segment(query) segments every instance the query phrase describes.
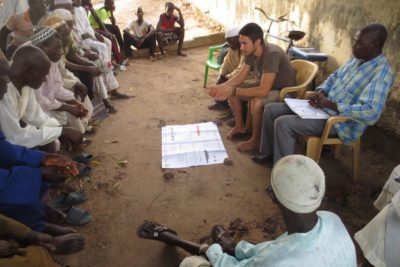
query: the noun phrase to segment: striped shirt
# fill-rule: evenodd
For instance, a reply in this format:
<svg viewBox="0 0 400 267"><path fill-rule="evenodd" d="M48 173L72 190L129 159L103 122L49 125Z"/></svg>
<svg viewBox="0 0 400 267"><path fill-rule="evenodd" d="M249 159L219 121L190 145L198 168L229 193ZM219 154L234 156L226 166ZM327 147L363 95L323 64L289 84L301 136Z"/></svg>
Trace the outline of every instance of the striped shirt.
<svg viewBox="0 0 400 267"><path fill-rule="evenodd" d="M329 109L323 109L330 115L340 115L351 119L351 121L333 124L339 137L344 144L358 140L368 126L376 123L380 117L383 111L387 96L394 82L394 77L389 64L383 53L375 58L364 63L359 59L353 58L329 76L327 80L317 88L326 94L328 99L336 103L340 114L337 114Z"/></svg>

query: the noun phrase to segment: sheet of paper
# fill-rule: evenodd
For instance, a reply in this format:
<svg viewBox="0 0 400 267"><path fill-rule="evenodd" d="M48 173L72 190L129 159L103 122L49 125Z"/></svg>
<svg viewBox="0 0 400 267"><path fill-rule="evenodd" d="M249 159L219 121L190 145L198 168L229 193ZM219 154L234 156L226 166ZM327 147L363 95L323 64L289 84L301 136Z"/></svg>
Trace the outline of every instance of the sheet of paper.
<svg viewBox="0 0 400 267"><path fill-rule="evenodd" d="M218 164L223 163L224 159L228 157L217 126L212 122L184 125L174 125L162 127L162 168L181 168L194 166Z"/></svg>
<svg viewBox="0 0 400 267"><path fill-rule="evenodd" d="M330 116L322 110L321 109L312 107L308 102L310 100L299 99L285 98L284 100L291 110L299 116L304 119L326 119Z"/></svg>

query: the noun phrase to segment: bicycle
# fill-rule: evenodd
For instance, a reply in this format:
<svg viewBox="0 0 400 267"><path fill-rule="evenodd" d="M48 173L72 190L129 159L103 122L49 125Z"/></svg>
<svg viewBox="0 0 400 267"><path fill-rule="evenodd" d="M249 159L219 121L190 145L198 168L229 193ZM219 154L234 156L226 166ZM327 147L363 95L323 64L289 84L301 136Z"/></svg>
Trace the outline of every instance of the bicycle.
<svg viewBox="0 0 400 267"><path fill-rule="evenodd" d="M266 19L270 21L270 23L265 34L265 38L271 37L272 38L288 43L288 46L286 50L286 54L288 54L290 48L294 46L294 42L300 40L305 36L305 32L296 30L293 30L289 31L287 37L283 37L276 35L271 34L270 31L273 24L274 23L279 23L287 21L288 22L294 25L296 25L295 21L291 21L287 18L287 14L282 15L275 19L268 16L265 11L261 8L257 7L255 7L255 9L265 16Z"/></svg>

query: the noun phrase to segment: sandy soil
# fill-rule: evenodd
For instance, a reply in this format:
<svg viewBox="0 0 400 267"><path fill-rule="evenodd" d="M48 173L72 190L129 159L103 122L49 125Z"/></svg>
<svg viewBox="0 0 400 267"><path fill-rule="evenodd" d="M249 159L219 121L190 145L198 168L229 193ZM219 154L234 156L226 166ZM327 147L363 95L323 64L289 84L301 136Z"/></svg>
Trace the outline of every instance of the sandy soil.
<svg viewBox="0 0 400 267"><path fill-rule="evenodd" d="M180 250L167 247L161 243L139 239L136 235L136 227L146 219L153 220L177 230L180 236L196 242L207 235L214 224L222 224L226 226L235 221L234 228L249 230L241 236L251 242L258 242L276 237L285 230L277 208L263 190L269 184L270 168L253 164L247 154L237 153L234 143L223 138L229 128L224 124L219 127L229 156L233 162L233 166L219 165L173 170L174 178L164 179L165 170L161 170L161 124L184 124L215 120L219 114L208 110L206 106L213 102L202 87L205 58L207 54L207 47L188 50L188 58L179 58L171 55L154 63L144 58L135 59L128 68L127 72L118 74L122 92L136 96L129 100L113 101L119 111L102 122L97 134L92 137L93 144L86 150L95 155L100 165L95 166L91 181L83 185L91 199L82 206L92 213L93 221L78 230L86 236L87 244L86 249L80 253L66 258L71 266L99 267L118 266L151 267L161 266L165 267L176 266L185 254ZM393 168L400 160L398 150L400 141L385 134L379 129L371 127L363 140L360 181L368 186L358 186L354 189L338 191L324 201L323 207L335 211L341 216L352 233L364 225L375 213L372 203L379 189ZM347 183L351 177L351 152L345 149L340 161L333 160L327 152L323 156L321 164L331 185ZM160 3L161 7L153 12L158 15L162 9L163 1L146 1L143 5L147 16L149 2ZM217 77L212 71L208 82L213 83ZM300 143L298 150L304 154L304 146ZM123 167L117 163L121 160L127 162ZM137 8L133 3L129 13Z"/></svg>

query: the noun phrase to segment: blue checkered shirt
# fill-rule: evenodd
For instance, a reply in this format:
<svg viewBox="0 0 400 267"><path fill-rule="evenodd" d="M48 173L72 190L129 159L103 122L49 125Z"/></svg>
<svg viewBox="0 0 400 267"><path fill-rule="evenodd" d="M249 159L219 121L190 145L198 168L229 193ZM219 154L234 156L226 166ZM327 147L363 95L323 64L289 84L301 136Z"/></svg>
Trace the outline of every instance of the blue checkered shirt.
<svg viewBox="0 0 400 267"><path fill-rule="evenodd" d="M387 96L394 82L394 77L389 64L385 56L382 54L375 58L362 64L361 60L353 58L329 76L327 80L317 88L326 94L328 99L336 103L339 111L339 115L330 109L324 109L329 115L337 115L351 118L351 121L336 123L334 127L339 137L344 144L358 140L368 126L376 123L380 117L383 111Z"/></svg>

